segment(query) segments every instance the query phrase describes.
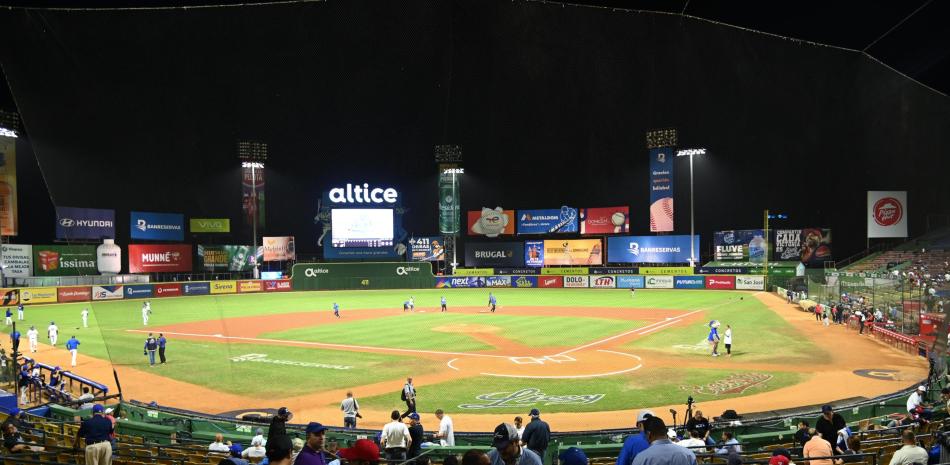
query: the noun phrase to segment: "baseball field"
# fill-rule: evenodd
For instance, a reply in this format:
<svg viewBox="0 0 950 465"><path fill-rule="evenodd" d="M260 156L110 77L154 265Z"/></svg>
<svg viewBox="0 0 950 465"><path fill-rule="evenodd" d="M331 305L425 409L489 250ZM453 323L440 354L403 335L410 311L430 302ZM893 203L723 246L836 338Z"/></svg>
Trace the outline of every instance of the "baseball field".
<svg viewBox="0 0 950 465"><path fill-rule="evenodd" d="M825 328L778 297L762 292L675 290L639 290L634 297L628 290L572 289L436 289L432 290L290 292L151 299L152 314L147 327L143 325L140 299L27 307L23 333L32 324L41 332L38 360L69 367L69 355L61 345L73 334L81 341L79 365L72 371L114 386L112 368L117 370L125 398L213 413L268 410L284 405L297 412L297 420L342 425L338 403L351 388L365 415L361 427L381 427L392 409L406 408L398 395L407 375L415 378L420 412L429 414L440 407L454 416L458 431L487 431L500 420L538 407L558 430L630 426L635 409L651 407L660 412L682 408L689 395L707 412L717 415L728 407L741 412L762 411L893 392L926 378L926 363L840 327ZM721 321L720 335L730 324L734 335L732 356L711 357L707 339L709 320ZM168 364L150 367L142 349L148 332L163 333L168 339ZM59 347L49 347L45 329L52 320L61 328ZM498 298L497 312L489 313L487 304L489 291ZM90 310L89 328L81 328L80 312ZM412 296L416 311L404 312L401 304ZM331 312L334 301L342 308L340 319ZM439 299L448 299L448 312L440 312ZM890 373L872 378L858 373Z"/></svg>

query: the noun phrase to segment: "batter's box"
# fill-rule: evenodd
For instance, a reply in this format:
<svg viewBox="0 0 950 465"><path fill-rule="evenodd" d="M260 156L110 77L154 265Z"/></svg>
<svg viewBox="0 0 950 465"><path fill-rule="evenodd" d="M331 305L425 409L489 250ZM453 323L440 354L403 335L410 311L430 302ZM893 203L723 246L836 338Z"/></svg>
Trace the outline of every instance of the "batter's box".
<svg viewBox="0 0 950 465"><path fill-rule="evenodd" d="M558 363L573 362L577 360L567 355L553 355L551 356L545 356L544 359L553 362Z"/></svg>
<svg viewBox="0 0 950 465"><path fill-rule="evenodd" d="M543 364L545 360L532 357L509 357L510 360L516 364Z"/></svg>

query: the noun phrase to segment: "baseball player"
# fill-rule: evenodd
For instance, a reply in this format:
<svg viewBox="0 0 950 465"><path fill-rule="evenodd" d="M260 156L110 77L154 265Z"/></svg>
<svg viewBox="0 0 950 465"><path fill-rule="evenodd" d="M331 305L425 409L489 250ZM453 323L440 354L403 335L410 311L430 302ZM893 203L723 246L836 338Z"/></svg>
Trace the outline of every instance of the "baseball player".
<svg viewBox="0 0 950 465"><path fill-rule="evenodd" d="M142 312L143 326L147 326L149 318L149 315L152 313L150 309L150 304L147 300L144 304L143 302Z"/></svg>
<svg viewBox="0 0 950 465"><path fill-rule="evenodd" d="M89 312L87 308L84 308L82 312L81 311L81 315L83 326L84 328L88 328L88 318Z"/></svg>
<svg viewBox="0 0 950 465"><path fill-rule="evenodd" d="M447 312L447 301L445 297L443 295L441 298L441 312Z"/></svg>
<svg viewBox="0 0 950 465"><path fill-rule="evenodd" d="M339 307L339 306L335 301L333 304L333 309L334 315L338 318L340 318Z"/></svg>
<svg viewBox="0 0 950 465"><path fill-rule="evenodd" d="M496 300L495 296L491 293L489 293L489 299L488 304L492 313L494 313L496 309Z"/></svg>
<svg viewBox="0 0 950 465"><path fill-rule="evenodd" d="M409 301L407 300L408 301L404 301L403 306L403 310L404 312L408 311L409 307Z"/></svg>
<svg viewBox="0 0 950 465"><path fill-rule="evenodd" d="M707 338L708 343L712 346L712 357L718 357L719 355L718 351L717 351L720 340L718 332L718 328L720 324L717 320L711 320L709 324L710 330L709 334Z"/></svg>
<svg viewBox="0 0 950 465"><path fill-rule="evenodd" d="M17 352L18 350L19 342L21 337L21 333L17 330L14 328L10 335L13 352Z"/></svg>
<svg viewBox="0 0 950 465"><path fill-rule="evenodd" d="M632 299L635 295L635 287L632 287L630 288L631 294Z"/></svg>
<svg viewBox="0 0 950 465"><path fill-rule="evenodd" d="M55 324L52 320L48 328L48 337L50 341L51 346L55 346L58 339L58 328Z"/></svg>
<svg viewBox="0 0 950 465"><path fill-rule="evenodd" d="M13 321L12 317L13 315L12 310L8 307L7 309L6 307L5 318L5 324L9 326L10 325L12 325Z"/></svg>
<svg viewBox="0 0 950 465"><path fill-rule="evenodd" d="M67 350L71 353L71 366L76 368L76 360L78 351L78 347L80 343L74 336L70 336L72 337L66 342L66 346Z"/></svg>
<svg viewBox="0 0 950 465"><path fill-rule="evenodd" d="M35 327L31 325L30 329L27 331L27 335L31 352L33 353L37 352L38 340L38 331Z"/></svg>
<svg viewBox="0 0 950 465"><path fill-rule="evenodd" d="M23 322L24 318L24 307L23 302L19 303L17 307L18 313L18 320Z"/></svg>
<svg viewBox="0 0 950 465"><path fill-rule="evenodd" d="M408 302L409 302L409 309L410 311L414 311L414 297L411 296Z"/></svg>

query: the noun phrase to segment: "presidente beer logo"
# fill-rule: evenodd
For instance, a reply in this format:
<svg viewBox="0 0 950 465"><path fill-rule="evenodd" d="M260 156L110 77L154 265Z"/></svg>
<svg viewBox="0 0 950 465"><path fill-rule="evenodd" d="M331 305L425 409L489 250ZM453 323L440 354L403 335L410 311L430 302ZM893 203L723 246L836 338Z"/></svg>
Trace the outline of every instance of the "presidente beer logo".
<svg viewBox="0 0 950 465"><path fill-rule="evenodd" d="M875 202L872 209L875 222L881 226L892 226L900 222L903 216L903 208L900 202L896 199L892 197L886 197Z"/></svg>
<svg viewBox="0 0 950 465"><path fill-rule="evenodd" d="M586 394L552 395L545 394L539 388L525 388L514 392L497 392L478 395L476 399L482 403L460 404L459 408L470 410L480 410L513 406L548 405L579 405L596 403L604 398L606 394Z"/></svg>
<svg viewBox="0 0 950 465"><path fill-rule="evenodd" d="M695 394L704 394L716 396L730 394L741 394L754 387L763 386L774 377L770 374L753 372L747 373L733 373L723 379L715 381L704 385L692 386L680 386L682 390L691 392Z"/></svg>

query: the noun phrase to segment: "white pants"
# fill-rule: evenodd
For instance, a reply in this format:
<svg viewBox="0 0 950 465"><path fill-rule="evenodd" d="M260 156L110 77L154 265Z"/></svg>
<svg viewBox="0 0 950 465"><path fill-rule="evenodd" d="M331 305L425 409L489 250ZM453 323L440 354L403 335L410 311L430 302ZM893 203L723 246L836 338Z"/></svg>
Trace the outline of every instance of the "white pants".
<svg viewBox="0 0 950 465"><path fill-rule="evenodd" d="M13 321L12 319L13 318L8 316L8 317L5 318L5 324L7 325L11 325Z"/></svg>
<svg viewBox="0 0 950 465"><path fill-rule="evenodd" d="M77 357L78 349L72 349L70 350L71 354L72 358L71 357L72 367L74 367L76 366L76 361Z"/></svg>
<svg viewBox="0 0 950 465"><path fill-rule="evenodd" d="M84 328L88 328L88 318L84 316L85 317L82 317L83 326Z"/></svg>
<svg viewBox="0 0 950 465"><path fill-rule="evenodd" d="M50 341L51 345L55 346L58 338L58 334L53 334L51 335L50 336Z"/></svg>
<svg viewBox="0 0 950 465"><path fill-rule="evenodd" d="M21 321L25 320L24 319L24 311L20 310L18 310L18 319Z"/></svg>
<svg viewBox="0 0 950 465"><path fill-rule="evenodd" d="M143 315L143 325L146 326L147 326L149 318L147 315Z"/></svg>
<svg viewBox="0 0 950 465"><path fill-rule="evenodd" d="M35 353L37 350L38 341L34 338L30 338L29 340L29 344L31 352Z"/></svg>

